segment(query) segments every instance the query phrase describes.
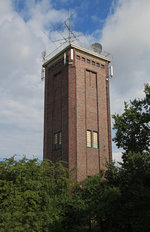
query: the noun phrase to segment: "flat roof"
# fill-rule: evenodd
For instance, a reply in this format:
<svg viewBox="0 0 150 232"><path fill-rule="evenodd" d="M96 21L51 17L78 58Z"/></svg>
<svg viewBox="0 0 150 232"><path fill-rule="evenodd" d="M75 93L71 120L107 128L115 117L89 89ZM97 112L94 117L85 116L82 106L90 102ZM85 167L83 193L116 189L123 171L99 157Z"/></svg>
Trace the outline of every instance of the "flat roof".
<svg viewBox="0 0 150 232"><path fill-rule="evenodd" d="M69 48L75 48L75 49L84 53L89 54L95 57L106 61L111 62L111 59L95 52L84 48L82 48L78 46L73 44L70 44L68 45L61 50L57 52L57 48L55 51L54 49L55 53L53 52L49 55L47 57L48 61L47 59L43 64L43 68L44 67L48 64L50 63L62 54Z"/></svg>

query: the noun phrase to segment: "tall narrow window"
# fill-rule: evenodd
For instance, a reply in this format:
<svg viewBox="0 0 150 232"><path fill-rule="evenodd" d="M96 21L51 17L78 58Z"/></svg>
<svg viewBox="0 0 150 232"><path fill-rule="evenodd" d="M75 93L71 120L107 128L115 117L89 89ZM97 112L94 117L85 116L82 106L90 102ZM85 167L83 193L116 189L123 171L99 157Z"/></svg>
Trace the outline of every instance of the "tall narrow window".
<svg viewBox="0 0 150 232"><path fill-rule="evenodd" d="M93 132L93 148L98 148L98 132Z"/></svg>
<svg viewBox="0 0 150 232"><path fill-rule="evenodd" d="M61 148L62 142L62 135L60 131L58 134L58 140L59 148Z"/></svg>
<svg viewBox="0 0 150 232"><path fill-rule="evenodd" d="M54 146L55 150L57 150L58 140L58 136L56 132L54 135Z"/></svg>
<svg viewBox="0 0 150 232"><path fill-rule="evenodd" d="M61 132L58 132L54 134L54 148L55 150L60 149L61 149L62 143L62 136Z"/></svg>
<svg viewBox="0 0 150 232"><path fill-rule="evenodd" d="M91 138L91 131L89 130L87 130L87 147L91 147L92 143Z"/></svg>

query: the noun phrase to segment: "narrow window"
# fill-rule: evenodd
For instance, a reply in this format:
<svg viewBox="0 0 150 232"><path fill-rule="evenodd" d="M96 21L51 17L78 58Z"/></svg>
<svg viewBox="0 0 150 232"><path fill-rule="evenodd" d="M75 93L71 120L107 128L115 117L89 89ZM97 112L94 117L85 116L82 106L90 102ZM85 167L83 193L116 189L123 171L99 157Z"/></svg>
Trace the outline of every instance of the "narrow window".
<svg viewBox="0 0 150 232"><path fill-rule="evenodd" d="M91 147L92 143L91 145L91 131L89 130L87 130L87 147Z"/></svg>
<svg viewBox="0 0 150 232"><path fill-rule="evenodd" d="M58 134L56 132L54 135L54 146L55 150L57 150L58 138Z"/></svg>
<svg viewBox="0 0 150 232"><path fill-rule="evenodd" d="M92 61L92 65L95 65L95 63L96 62Z"/></svg>
<svg viewBox="0 0 150 232"><path fill-rule="evenodd" d="M79 60L80 60L80 56L78 55L75 57Z"/></svg>
<svg viewBox="0 0 150 232"><path fill-rule="evenodd" d="M61 149L62 143L62 136L61 132L58 132L54 134L54 148L55 150L60 149Z"/></svg>
<svg viewBox="0 0 150 232"><path fill-rule="evenodd" d="M90 60L88 59L87 58L87 63L91 64L90 63Z"/></svg>
<svg viewBox="0 0 150 232"><path fill-rule="evenodd" d="M60 131L58 134L58 147L61 148L62 142L62 136Z"/></svg>
<svg viewBox="0 0 150 232"><path fill-rule="evenodd" d="M100 67L100 64L98 63L96 63L97 67Z"/></svg>
<svg viewBox="0 0 150 232"><path fill-rule="evenodd" d="M93 148L98 148L98 132L93 132Z"/></svg>
<svg viewBox="0 0 150 232"><path fill-rule="evenodd" d="M57 142L57 132L54 136L54 143L56 146Z"/></svg>
<svg viewBox="0 0 150 232"><path fill-rule="evenodd" d="M82 56L82 61L85 62L85 58L83 57Z"/></svg>
<svg viewBox="0 0 150 232"><path fill-rule="evenodd" d="M102 64L101 63L101 68L104 69L104 65Z"/></svg>

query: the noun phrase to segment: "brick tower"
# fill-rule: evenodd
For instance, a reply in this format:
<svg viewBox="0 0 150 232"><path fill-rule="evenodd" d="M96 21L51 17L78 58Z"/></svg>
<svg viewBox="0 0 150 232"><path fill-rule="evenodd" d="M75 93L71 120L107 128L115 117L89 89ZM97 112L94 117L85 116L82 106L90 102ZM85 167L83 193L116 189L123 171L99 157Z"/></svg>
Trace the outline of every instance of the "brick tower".
<svg viewBox="0 0 150 232"><path fill-rule="evenodd" d="M110 113L109 88L109 64L111 60L95 52L78 47L76 45L70 44L63 49L43 64L45 71L45 99L44 122L44 159L49 159L54 162L60 160L66 161L69 169L75 168L74 174L74 178L80 181L89 176L99 173L99 169L105 169L105 162L112 160L111 136Z"/></svg>

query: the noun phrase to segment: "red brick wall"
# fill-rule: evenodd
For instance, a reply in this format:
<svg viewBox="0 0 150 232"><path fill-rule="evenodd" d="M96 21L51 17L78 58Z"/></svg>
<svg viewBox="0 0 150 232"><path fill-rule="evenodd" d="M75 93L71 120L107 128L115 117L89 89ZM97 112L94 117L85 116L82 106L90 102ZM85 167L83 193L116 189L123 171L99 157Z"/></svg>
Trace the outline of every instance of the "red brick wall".
<svg viewBox="0 0 150 232"><path fill-rule="evenodd" d="M45 92L45 103L44 126L44 157L55 161L61 159L68 162L69 169L76 168L72 176L79 181L84 179L87 177L98 173L100 168L104 169L106 160L111 160L111 144L110 121L109 85L109 81L105 80L108 76L108 62L91 56L74 49L74 58L72 62L70 59L70 48L67 52L69 63L64 65L63 60L63 54L53 63L46 67ZM87 148L86 143L86 133L87 129L99 132L99 149L91 148ZM58 131L62 131L62 149L57 151L54 150L54 133ZM76 55L80 56L80 60L76 59ZM90 64L85 61L90 59ZM96 65L91 65L93 60ZM101 63L106 67L101 68ZM99 63L100 67L97 67L96 63ZM84 56L85 62L81 60Z"/></svg>
<svg viewBox="0 0 150 232"><path fill-rule="evenodd" d="M77 164L78 170L77 179L81 180L87 177L98 173L100 168L105 170L105 162L110 160L111 155L111 151L110 151L108 141L110 142L111 138L110 129L110 124L107 122L110 121L110 110L108 113L109 107L109 94L107 97L106 88L106 77L108 77L108 62L98 59L93 58L92 56L84 54L77 50L75 54L80 56L80 60L76 59L76 63L75 64L76 68L77 90ZM94 131L99 131L99 149L91 148L86 148L86 133L87 129ZM83 56L85 58L85 62L81 60ZM86 62L88 58L90 60L90 64ZM100 67L96 66L96 63L100 63ZM104 65L104 69L101 68L101 64ZM95 65L92 65L92 61L94 61Z"/></svg>
<svg viewBox="0 0 150 232"><path fill-rule="evenodd" d="M68 162L68 67L64 65L63 60L61 59L51 66L46 68L45 89L45 100L44 123L44 158L49 159L53 161L62 160ZM54 133L59 132L57 131L62 131L62 149L54 151Z"/></svg>

